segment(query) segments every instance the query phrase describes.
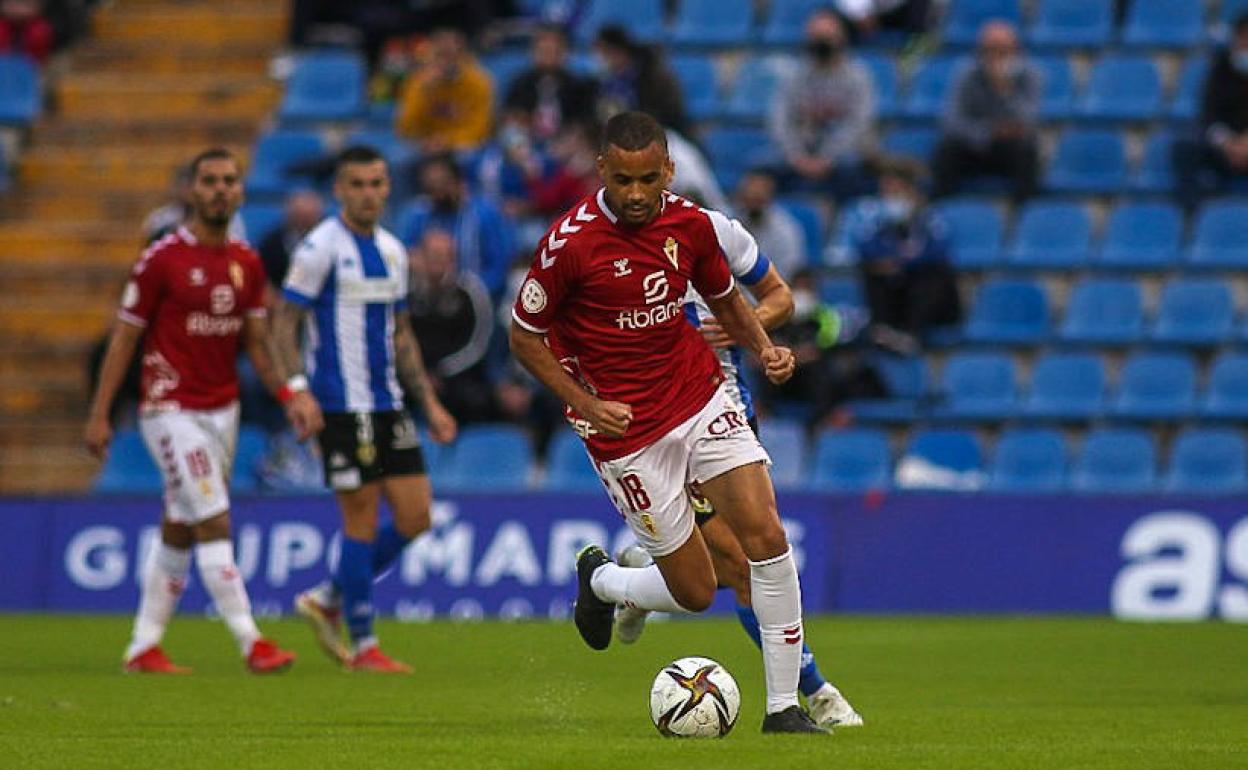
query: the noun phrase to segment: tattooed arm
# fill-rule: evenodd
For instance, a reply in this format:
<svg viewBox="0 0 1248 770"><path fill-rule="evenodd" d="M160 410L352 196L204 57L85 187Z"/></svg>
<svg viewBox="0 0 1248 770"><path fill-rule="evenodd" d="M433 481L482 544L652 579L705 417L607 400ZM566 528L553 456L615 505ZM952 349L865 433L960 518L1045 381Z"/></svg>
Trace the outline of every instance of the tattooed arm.
<svg viewBox="0 0 1248 770"><path fill-rule="evenodd" d="M298 338L300 325L306 312L304 308L285 299L279 299L273 311L269 332L266 336L266 346L274 378L281 384L276 394L298 436L302 440L320 431L324 426L320 405L308 390L308 383L304 371Z"/></svg>
<svg viewBox="0 0 1248 770"><path fill-rule="evenodd" d="M423 360L419 344L411 327L407 312L399 310L395 314L395 330L394 337L396 374L407 395L422 408L427 418L431 437L435 442L442 443L453 441L457 432L456 421L443 406L430 382Z"/></svg>

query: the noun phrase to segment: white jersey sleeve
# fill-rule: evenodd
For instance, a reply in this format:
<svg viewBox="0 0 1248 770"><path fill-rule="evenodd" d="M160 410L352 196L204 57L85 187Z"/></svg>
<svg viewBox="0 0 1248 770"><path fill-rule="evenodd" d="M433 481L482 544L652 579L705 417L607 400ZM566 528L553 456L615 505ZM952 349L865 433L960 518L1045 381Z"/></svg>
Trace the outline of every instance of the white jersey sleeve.
<svg viewBox="0 0 1248 770"><path fill-rule="evenodd" d="M311 305L321 293L334 264L336 227L333 219L327 219L308 233L295 249L291 256L290 266L283 287L283 294L286 299L305 307Z"/></svg>
<svg viewBox="0 0 1248 770"><path fill-rule="evenodd" d="M730 270L735 277L747 285L755 284L764 277L770 267L770 263L759 251L757 243L753 237L738 220L729 218L720 212L707 209L705 212L712 225L721 250L726 258Z"/></svg>

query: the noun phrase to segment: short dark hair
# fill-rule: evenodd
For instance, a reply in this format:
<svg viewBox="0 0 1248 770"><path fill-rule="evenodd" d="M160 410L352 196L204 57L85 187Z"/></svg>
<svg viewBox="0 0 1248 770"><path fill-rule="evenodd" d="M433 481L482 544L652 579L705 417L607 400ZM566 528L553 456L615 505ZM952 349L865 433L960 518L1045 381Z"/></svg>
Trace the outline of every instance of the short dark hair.
<svg viewBox="0 0 1248 770"><path fill-rule="evenodd" d="M463 171L453 154L446 152L439 152L428 156L420 163L420 170L422 174L426 169L436 166L443 166L452 176L457 181L462 181L463 177Z"/></svg>
<svg viewBox="0 0 1248 770"><path fill-rule="evenodd" d="M551 22L546 22L539 25L534 31L534 39L540 36L544 36L549 35L558 38L565 47L569 46L571 41L567 29L562 25Z"/></svg>
<svg viewBox="0 0 1248 770"><path fill-rule="evenodd" d="M382 154L375 148L369 145L356 144L346 147L339 153L335 161L335 173L340 173L347 164L366 164L384 160Z"/></svg>
<svg viewBox="0 0 1248 770"><path fill-rule="evenodd" d="M886 176L901 180L915 187L921 188L927 175L927 167L919 160L908 156L896 155L880 157L876 162L876 171L878 176L882 177Z"/></svg>
<svg viewBox="0 0 1248 770"><path fill-rule="evenodd" d="M225 147L217 146L202 151L192 158L187 167L189 175L189 181L193 182L197 176L201 164L206 161L211 160L230 160L238 163L237 158L234 153Z"/></svg>
<svg viewBox="0 0 1248 770"><path fill-rule="evenodd" d="M629 111L616 114L607 121L603 131L601 151L605 155L611 145L629 152L644 150L653 143L658 143L666 153L668 147L666 133L661 124L647 113L636 111Z"/></svg>

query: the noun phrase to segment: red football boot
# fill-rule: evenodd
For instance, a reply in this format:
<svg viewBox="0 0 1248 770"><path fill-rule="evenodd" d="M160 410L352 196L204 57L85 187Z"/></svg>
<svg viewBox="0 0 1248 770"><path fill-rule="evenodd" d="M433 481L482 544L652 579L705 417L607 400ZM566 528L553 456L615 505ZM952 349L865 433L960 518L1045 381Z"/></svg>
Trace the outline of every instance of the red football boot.
<svg viewBox="0 0 1248 770"><path fill-rule="evenodd" d="M254 642L248 655L246 665L251 672L259 674L280 672L289 668L294 662L296 657L294 653L281 649L274 642L261 637Z"/></svg>
<svg viewBox="0 0 1248 770"><path fill-rule="evenodd" d="M159 646L152 646L124 663L123 671L127 673L148 673L182 675L191 673L193 669L175 664L170 660Z"/></svg>
<svg viewBox="0 0 1248 770"><path fill-rule="evenodd" d="M413 673L413 668L406 664L393 660L386 655L376 646L371 646L355 654L348 663L348 669L355 671L369 671L383 673L408 674Z"/></svg>

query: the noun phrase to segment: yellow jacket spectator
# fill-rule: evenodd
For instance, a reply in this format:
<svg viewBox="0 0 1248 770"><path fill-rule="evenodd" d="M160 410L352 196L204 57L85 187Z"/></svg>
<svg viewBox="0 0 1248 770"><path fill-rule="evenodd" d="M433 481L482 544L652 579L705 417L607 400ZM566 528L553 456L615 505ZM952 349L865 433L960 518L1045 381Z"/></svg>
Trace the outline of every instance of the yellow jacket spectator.
<svg viewBox="0 0 1248 770"><path fill-rule="evenodd" d="M430 151L469 149L480 145L488 138L492 126L493 86L490 76L477 62L468 49L463 34L455 30L441 29L431 34L429 61L408 77L400 92L395 131L402 136L420 141Z"/></svg>

